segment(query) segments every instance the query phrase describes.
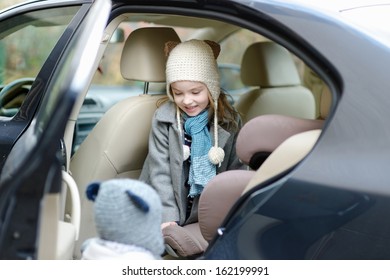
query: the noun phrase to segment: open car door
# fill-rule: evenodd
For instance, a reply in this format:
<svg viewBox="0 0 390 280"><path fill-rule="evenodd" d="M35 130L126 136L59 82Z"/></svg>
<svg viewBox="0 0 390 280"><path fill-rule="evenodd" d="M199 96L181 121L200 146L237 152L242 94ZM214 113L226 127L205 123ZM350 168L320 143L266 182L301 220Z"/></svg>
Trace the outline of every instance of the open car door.
<svg viewBox="0 0 390 280"><path fill-rule="evenodd" d="M84 2L75 16L78 20L74 33L62 49L60 58L54 67L50 68L51 72L49 80L41 82L45 83L44 90L41 100L32 120L14 144L4 164L0 179L0 259L55 259L62 258L58 251L60 245L68 244L64 251L73 251L74 236L77 236L77 228L74 229L73 237L66 244L64 237L60 221L59 208L47 215L47 204L51 201L60 202L63 188L63 152L61 143L67 123L77 99L81 93L86 91L92 75L96 69L94 64L112 4L109 0L98 0L89 3Z"/></svg>

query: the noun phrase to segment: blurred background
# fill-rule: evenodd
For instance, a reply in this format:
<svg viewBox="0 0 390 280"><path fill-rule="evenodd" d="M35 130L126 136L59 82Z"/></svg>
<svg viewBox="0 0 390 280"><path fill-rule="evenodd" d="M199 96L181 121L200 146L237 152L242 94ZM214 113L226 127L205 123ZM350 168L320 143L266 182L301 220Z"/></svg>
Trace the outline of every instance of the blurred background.
<svg viewBox="0 0 390 280"><path fill-rule="evenodd" d="M0 10L13 5L23 2L27 1L25 0L1 0L0 3Z"/></svg>

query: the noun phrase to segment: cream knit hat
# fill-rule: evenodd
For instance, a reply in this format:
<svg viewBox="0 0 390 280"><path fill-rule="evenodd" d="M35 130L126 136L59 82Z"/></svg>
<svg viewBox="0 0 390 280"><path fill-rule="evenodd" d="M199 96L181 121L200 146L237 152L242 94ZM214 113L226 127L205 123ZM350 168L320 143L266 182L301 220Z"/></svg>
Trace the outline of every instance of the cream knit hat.
<svg viewBox="0 0 390 280"><path fill-rule="evenodd" d="M177 45L171 50L167 59L166 68L166 79L167 93L170 99L173 101L173 97L170 88L171 83L178 81L192 81L201 82L205 84L209 90L214 101L218 100L220 92L220 85L218 67L216 59L219 53L220 48L218 44L212 41L190 40ZM170 42L172 47L173 42Z"/></svg>
<svg viewBox="0 0 390 280"><path fill-rule="evenodd" d="M167 42L165 50L168 56L166 66L166 86L167 94L171 101L175 101L171 91L171 83L179 81L192 81L204 83L208 89L214 102L214 145L209 152L209 158L212 163L216 165L220 164L224 158L224 150L218 146L218 120L217 116L218 104L218 100L220 93L220 81L218 67L216 60L220 52L220 45L216 42L205 40L206 41L193 39L182 43L176 42ZM177 106L177 118L179 131L181 132L180 113ZM188 158L189 152L184 149L184 159Z"/></svg>

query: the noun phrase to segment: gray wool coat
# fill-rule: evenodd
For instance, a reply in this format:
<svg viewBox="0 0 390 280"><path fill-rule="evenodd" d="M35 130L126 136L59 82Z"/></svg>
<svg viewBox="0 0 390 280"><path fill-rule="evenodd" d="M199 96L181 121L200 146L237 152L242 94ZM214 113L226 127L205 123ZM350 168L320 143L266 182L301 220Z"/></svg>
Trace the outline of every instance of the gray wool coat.
<svg viewBox="0 0 390 280"><path fill-rule="evenodd" d="M188 191L185 185L185 181L186 175L184 171L183 158L183 141L182 137L179 133L176 120L176 108L174 102L168 101L156 110L152 123L149 139L149 152L146 159L139 179L152 186L158 193L162 201L163 209L163 218L162 222L177 221L182 225L186 223L186 212ZM225 153L225 157L220 167L217 168L217 173L234 169L244 169L243 165L236 156L235 145L238 132L230 133L218 125L218 138L219 146L223 148ZM214 139L214 129L210 129L211 138Z"/></svg>

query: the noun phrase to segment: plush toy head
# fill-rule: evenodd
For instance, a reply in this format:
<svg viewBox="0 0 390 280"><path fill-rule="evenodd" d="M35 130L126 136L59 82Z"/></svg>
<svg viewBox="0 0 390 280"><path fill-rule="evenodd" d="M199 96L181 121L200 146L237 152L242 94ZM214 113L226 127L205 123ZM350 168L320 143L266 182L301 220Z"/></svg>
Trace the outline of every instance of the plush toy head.
<svg viewBox="0 0 390 280"><path fill-rule="evenodd" d="M131 179L114 179L102 182L90 184L87 188L87 197L95 202L94 207L95 222L97 231L100 238L111 241L124 244L135 245L147 249L155 255L160 256L164 250L163 238L161 233L162 207L160 199L155 190L148 185L140 181Z"/></svg>

